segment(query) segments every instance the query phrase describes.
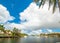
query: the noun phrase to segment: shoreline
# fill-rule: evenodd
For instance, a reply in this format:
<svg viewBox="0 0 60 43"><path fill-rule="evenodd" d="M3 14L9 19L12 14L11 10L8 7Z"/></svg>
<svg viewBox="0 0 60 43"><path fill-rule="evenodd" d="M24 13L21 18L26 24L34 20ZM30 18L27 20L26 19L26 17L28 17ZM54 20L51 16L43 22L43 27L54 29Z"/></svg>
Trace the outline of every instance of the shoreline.
<svg viewBox="0 0 60 43"><path fill-rule="evenodd" d="M0 38L19 38L16 36L0 36Z"/></svg>

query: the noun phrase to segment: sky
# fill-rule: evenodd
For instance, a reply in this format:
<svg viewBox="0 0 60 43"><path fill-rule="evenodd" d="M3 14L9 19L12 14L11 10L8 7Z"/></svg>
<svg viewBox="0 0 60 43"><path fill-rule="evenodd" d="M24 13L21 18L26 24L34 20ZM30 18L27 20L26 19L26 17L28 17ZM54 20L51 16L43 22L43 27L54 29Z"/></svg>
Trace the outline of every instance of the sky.
<svg viewBox="0 0 60 43"><path fill-rule="evenodd" d="M16 19L10 22L20 23L20 19L17 17L19 17L19 13L23 11L23 10L27 8L32 1L33 0L28 1L30 0L24 0L26 1L22 0L0 0L0 4L1 4L7 8L7 10L11 13L9 14L13 16L17 18Z"/></svg>
<svg viewBox="0 0 60 43"><path fill-rule="evenodd" d="M52 10L52 8L53 4L50 9L49 11L48 9L48 5L47 1L42 9L42 5L40 9L38 6L39 5L35 5L37 4L32 1L34 0L0 0L0 24L4 24L4 26L6 29L10 29L11 30L15 27L19 29L19 31L20 29L22 33L25 33L30 34L28 33L32 34L36 34L45 33L56 32L60 32L60 15L58 7L57 7L55 12L53 15Z"/></svg>

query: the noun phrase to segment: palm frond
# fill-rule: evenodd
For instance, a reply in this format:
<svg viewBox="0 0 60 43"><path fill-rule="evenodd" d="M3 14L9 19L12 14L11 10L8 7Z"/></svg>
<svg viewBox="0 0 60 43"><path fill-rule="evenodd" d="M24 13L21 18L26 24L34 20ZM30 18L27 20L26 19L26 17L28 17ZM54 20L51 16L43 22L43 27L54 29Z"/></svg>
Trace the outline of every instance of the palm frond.
<svg viewBox="0 0 60 43"><path fill-rule="evenodd" d="M52 9L54 14L56 8L56 4L57 6L58 5L59 8L59 12L60 10L60 0L40 0L34 0L35 3L36 1L36 3L40 1L39 7L40 9L41 5L43 6L44 5L46 1L49 2L49 8L47 9L50 9L50 7L53 3L53 9ZM57 3L57 1L58 1L58 4Z"/></svg>
<svg viewBox="0 0 60 43"><path fill-rule="evenodd" d="M58 2L59 12L60 10L60 0Z"/></svg>
<svg viewBox="0 0 60 43"><path fill-rule="evenodd" d="M55 12L56 4L56 0L53 0L53 14Z"/></svg>
<svg viewBox="0 0 60 43"><path fill-rule="evenodd" d="M32 0L36 3L40 1L38 0Z"/></svg>
<svg viewBox="0 0 60 43"><path fill-rule="evenodd" d="M41 0L40 4L39 5L39 9L41 5L42 5L43 1L44 0Z"/></svg>
<svg viewBox="0 0 60 43"><path fill-rule="evenodd" d="M52 3L52 0L49 0L49 8L48 8L49 10Z"/></svg>
<svg viewBox="0 0 60 43"><path fill-rule="evenodd" d="M42 6L43 5L44 6L46 0L43 0Z"/></svg>

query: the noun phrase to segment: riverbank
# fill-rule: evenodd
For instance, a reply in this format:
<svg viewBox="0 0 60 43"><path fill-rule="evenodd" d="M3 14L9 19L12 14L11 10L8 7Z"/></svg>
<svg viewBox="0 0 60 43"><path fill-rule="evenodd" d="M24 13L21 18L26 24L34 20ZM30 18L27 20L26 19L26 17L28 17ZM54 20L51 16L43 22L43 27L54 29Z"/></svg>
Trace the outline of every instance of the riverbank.
<svg viewBox="0 0 60 43"><path fill-rule="evenodd" d="M0 38L19 38L16 36L0 36Z"/></svg>

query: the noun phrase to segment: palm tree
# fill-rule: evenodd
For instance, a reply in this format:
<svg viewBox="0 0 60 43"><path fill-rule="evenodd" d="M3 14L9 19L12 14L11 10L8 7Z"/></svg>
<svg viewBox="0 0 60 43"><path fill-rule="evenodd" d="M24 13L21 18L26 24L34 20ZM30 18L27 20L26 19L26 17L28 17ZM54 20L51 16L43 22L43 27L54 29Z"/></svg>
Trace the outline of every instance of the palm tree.
<svg viewBox="0 0 60 43"><path fill-rule="evenodd" d="M2 25L0 25L0 30L4 32L4 26Z"/></svg>
<svg viewBox="0 0 60 43"><path fill-rule="evenodd" d="M0 25L0 30L4 32L5 33L6 33L4 25Z"/></svg>
<svg viewBox="0 0 60 43"><path fill-rule="evenodd" d="M53 14L55 11L56 5L58 5L59 9L60 12L60 0L32 0L36 3L39 3L39 9L40 7L40 6L45 4L46 1L50 2L49 3L49 9L50 7L53 3Z"/></svg>
<svg viewBox="0 0 60 43"><path fill-rule="evenodd" d="M19 36L19 30L18 29L14 27L13 32L14 37L15 36Z"/></svg>

